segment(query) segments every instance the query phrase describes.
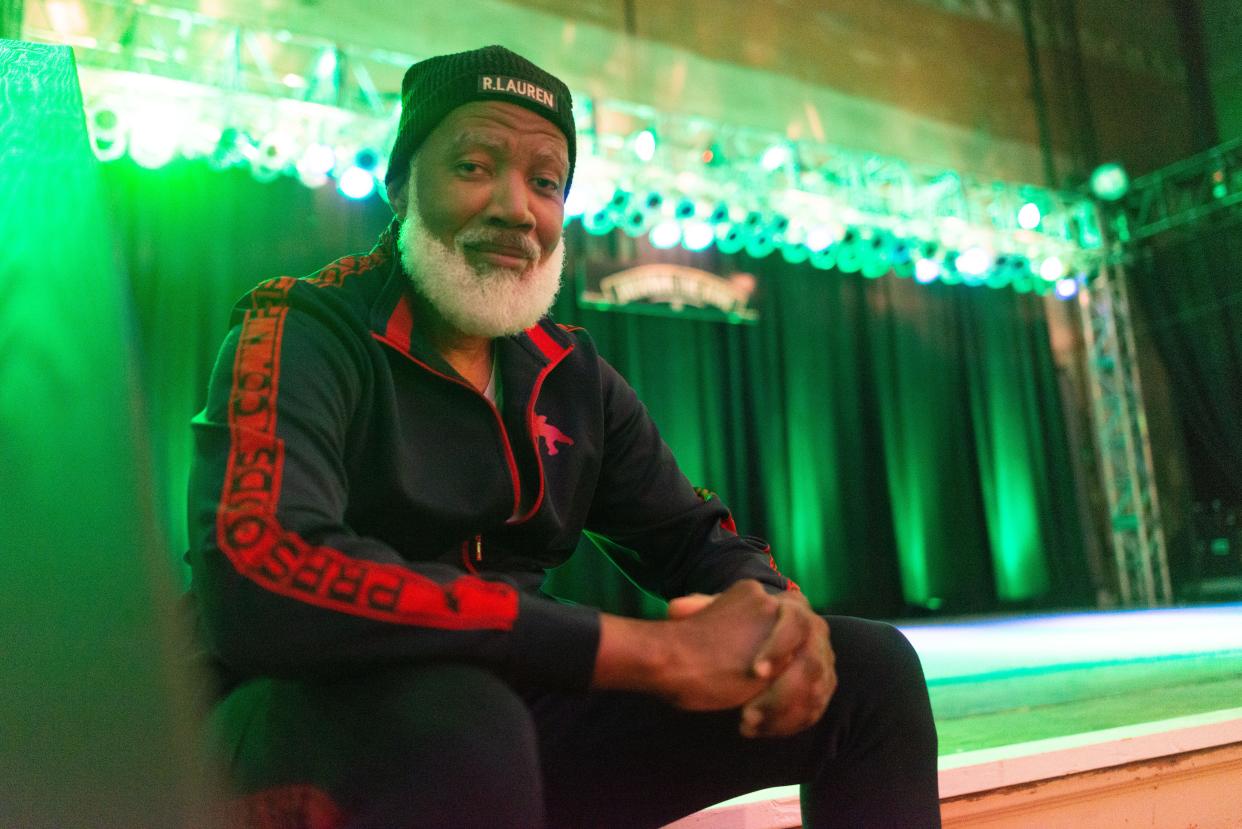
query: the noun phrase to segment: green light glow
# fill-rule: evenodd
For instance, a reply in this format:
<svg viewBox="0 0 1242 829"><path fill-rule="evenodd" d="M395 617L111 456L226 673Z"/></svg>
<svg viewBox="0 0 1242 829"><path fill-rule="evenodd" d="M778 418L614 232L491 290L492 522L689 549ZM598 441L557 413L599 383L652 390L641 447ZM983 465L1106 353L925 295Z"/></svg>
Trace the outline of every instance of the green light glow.
<svg viewBox="0 0 1242 829"><path fill-rule="evenodd" d="M680 225L675 220L666 220L658 223L650 230L649 241L653 247L659 249L666 249L674 247L681 241L682 233Z"/></svg>
<svg viewBox="0 0 1242 829"><path fill-rule="evenodd" d="M0 526L5 527L5 585L0 594L0 636L6 654L0 662L0 703L6 815L24 825L197 825L185 811L188 778L202 780L202 769L188 773L192 727L187 714L195 695L182 675L183 639L173 628L175 600L171 559L157 525L148 436L142 416L145 390L139 386L129 282L117 266L111 223L91 150L70 49L0 40L0 215L1 338L6 352L0 363Z"/></svg>
<svg viewBox="0 0 1242 829"><path fill-rule="evenodd" d="M656 149L656 137L654 131L650 129L646 129L637 134L634 139L634 152L637 158L643 162L649 162L654 158Z"/></svg>
<svg viewBox="0 0 1242 829"><path fill-rule="evenodd" d="M1040 277L1047 282L1055 282L1065 277L1066 269L1065 265L1059 257L1052 256L1044 260L1040 267Z"/></svg>
<svg viewBox="0 0 1242 829"><path fill-rule="evenodd" d="M789 147L784 144L778 144L767 149L762 156L760 162L760 166L766 171L771 172L781 168L792 161L792 154Z"/></svg>
<svg viewBox="0 0 1242 829"><path fill-rule="evenodd" d="M1105 201L1118 201L1128 193L1130 183L1128 175L1123 167L1117 163L1108 163L1100 165L1090 176L1090 188L1097 197Z"/></svg>
<svg viewBox="0 0 1242 829"><path fill-rule="evenodd" d="M1024 229L1031 230L1037 229L1042 219L1042 214L1038 205L1032 202L1028 202L1022 206L1018 214L1018 225Z"/></svg>

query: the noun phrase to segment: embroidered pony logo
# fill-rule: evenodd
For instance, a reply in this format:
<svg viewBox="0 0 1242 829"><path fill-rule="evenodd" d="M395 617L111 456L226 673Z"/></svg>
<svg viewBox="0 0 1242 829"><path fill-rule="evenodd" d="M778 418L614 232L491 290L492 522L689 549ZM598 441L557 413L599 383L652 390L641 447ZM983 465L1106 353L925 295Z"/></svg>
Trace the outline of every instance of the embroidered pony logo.
<svg viewBox="0 0 1242 829"><path fill-rule="evenodd" d="M559 453L558 442L568 445L574 445L573 439L548 422L545 416L537 415L535 421L537 435L543 439L548 456L554 456Z"/></svg>

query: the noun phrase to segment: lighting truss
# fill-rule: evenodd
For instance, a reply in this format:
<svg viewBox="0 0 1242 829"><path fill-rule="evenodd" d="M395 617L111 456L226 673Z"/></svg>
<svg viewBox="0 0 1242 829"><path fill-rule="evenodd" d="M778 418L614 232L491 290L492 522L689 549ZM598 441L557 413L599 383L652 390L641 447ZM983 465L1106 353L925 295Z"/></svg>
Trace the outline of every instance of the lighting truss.
<svg viewBox="0 0 1242 829"><path fill-rule="evenodd" d="M1028 185L980 180L956 171L915 166L893 159L613 100L578 97L579 163L565 213L599 234L617 228L634 235L655 233L660 244L710 245L759 257L778 251L788 259L875 277L888 272L915 278L1071 296L1104 257L1094 204L1087 198ZM247 165L260 180L297 174L309 187L340 179L366 157L365 172L381 182L399 117L401 76L419 56L359 48L282 31L262 31L182 9L105 0L40 0L26 3L26 37L71 45L76 48L95 152L106 161L126 154L153 168L179 157L202 158L219 167Z"/></svg>
<svg viewBox="0 0 1242 829"><path fill-rule="evenodd" d="M1173 164L1135 180L1121 216L1122 230L1137 242L1163 232L1194 223L1242 204L1242 137Z"/></svg>
<svg viewBox="0 0 1242 829"><path fill-rule="evenodd" d="M1091 282L1089 290L1078 294L1086 348L1087 375L1096 448L1109 512L1109 532L1114 553L1115 579L1119 599L1124 606L1158 606L1170 604L1173 597L1167 561L1166 546L1138 365L1125 273L1119 262L1104 265Z"/></svg>

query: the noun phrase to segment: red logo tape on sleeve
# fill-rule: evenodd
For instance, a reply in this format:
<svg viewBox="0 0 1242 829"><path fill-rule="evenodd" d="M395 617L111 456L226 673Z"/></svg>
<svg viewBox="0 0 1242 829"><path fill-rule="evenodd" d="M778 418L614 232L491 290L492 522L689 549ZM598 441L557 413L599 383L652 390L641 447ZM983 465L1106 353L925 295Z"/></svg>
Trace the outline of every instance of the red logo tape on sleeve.
<svg viewBox="0 0 1242 829"><path fill-rule="evenodd" d="M285 299L296 280L285 276L256 288L252 297L253 307L246 313L237 350L228 412L231 446L217 518L217 544L239 573L270 591L331 610L388 622L446 629L510 629L517 614L518 595L512 586L463 575L445 586L404 566L358 560L330 547L313 545L281 526L276 516L284 461L284 444L276 435L281 338L288 309Z"/></svg>

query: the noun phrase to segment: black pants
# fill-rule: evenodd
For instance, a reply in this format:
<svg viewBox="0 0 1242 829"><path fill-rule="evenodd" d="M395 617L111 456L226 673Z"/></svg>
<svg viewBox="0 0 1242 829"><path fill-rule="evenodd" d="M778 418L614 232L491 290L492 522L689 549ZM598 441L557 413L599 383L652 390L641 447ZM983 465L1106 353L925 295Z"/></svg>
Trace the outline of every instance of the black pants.
<svg viewBox="0 0 1242 829"><path fill-rule="evenodd" d="M727 798L768 786L801 783L803 818L807 827L930 827L939 825L935 731L919 659L905 638L892 626L846 617L829 617L840 686L819 724L793 737L746 739L738 734L738 711L691 714L644 695L616 692L572 694L516 690L486 670L468 665L448 664L391 669L340 682L316 684L260 679L236 688L214 711L212 725L239 792L311 791L332 803L349 827L655 827ZM267 825L291 825L268 816Z"/></svg>

